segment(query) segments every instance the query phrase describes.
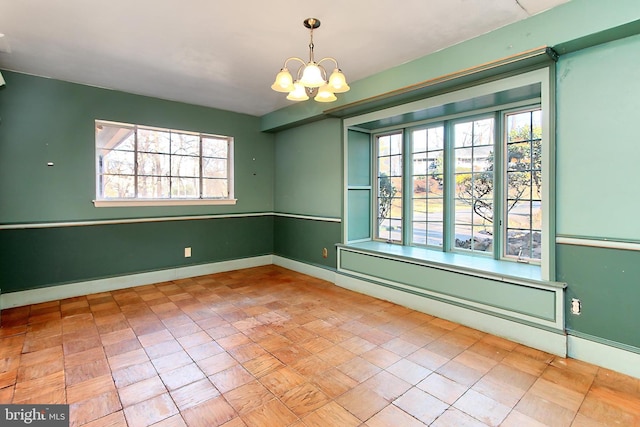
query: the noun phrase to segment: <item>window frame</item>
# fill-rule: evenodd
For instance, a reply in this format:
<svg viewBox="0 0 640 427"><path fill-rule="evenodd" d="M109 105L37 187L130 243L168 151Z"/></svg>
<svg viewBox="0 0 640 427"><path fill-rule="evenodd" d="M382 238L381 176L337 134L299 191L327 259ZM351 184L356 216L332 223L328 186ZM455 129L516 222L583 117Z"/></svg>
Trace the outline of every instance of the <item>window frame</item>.
<svg viewBox="0 0 640 427"><path fill-rule="evenodd" d="M402 217L396 220L401 221L404 239L399 240L381 238L378 228L373 228L373 240L395 244L474 256L486 257L501 260L540 264L540 259L507 255L508 221L508 190L507 179L508 169L505 163L509 142L507 136L508 131L505 118L509 115L541 112L541 106L538 100L527 101L506 107L498 105L491 111L477 112L471 111L466 115L461 115L451 118L446 116L424 124L411 124L371 135L374 154L374 158L380 159L379 138L391 135L399 135L403 137L401 155L405 158L402 173ZM458 201L456 190L459 175L466 174L458 170L456 150L467 149L474 153L476 148L490 148L493 158L490 171L492 184L492 194L489 200L492 207L492 222L486 228L491 229L492 241L490 250L479 250L472 247L467 249L457 245L456 231L460 225L456 216ZM430 150L427 142L424 153L428 157L429 152L442 151L443 158L442 231L442 245L430 244L427 236L424 244L415 241L415 216L414 202L415 198L413 178L422 174L415 174L414 154L423 152L415 150L414 133L438 128L442 129L442 149ZM470 124L475 135L476 122L491 120L490 143L479 145L473 144L462 147L456 145L456 126L462 124ZM379 178L379 162L373 162L373 176ZM473 169L473 153L469 173L472 177L481 172ZM469 226L474 237L475 222L472 218ZM429 220L427 211L425 222L425 232L428 233ZM379 179L376 179L375 195L379 195ZM425 198L427 209L429 199L428 194ZM373 209L379 205L377 197ZM424 173L429 176L428 166Z"/></svg>
<svg viewBox="0 0 640 427"><path fill-rule="evenodd" d="M540 264L536 265L507 261L498 255L491 259L450 252L431 251L429 247L417 247L405 245L389 245L375 240L372 233L367 240L360 232L356 241L349 238L351 229L364 219L357 204L353 204L353 214L351 194L367 190L345 180L343 201L345 208L343 239L345 245L356 245L369 241L379 252L408 259L415 257L417 262L434 258L449 265L454 270L466 271L469 265L478 265L480 275L485 264L484 260L490 261L491 269L513 272L521 270L524 277L537 269L541 281L555 280L555 128L555 68L550 64L524 69L517 73L509 72L475 84L462 84L447 91L436 93L421 99L343 118L345 169L346 177L354 160L349 158L350 132L371 134L397 129L396 123L404 123L403 127L408 128L414 125L423 125L439 121L441 117L432 116L431 111L448 111L451 119L469 115L470 109L457 111L452 105L464 106L477 99L481 101L508 93L530 93L526 100L516 98L499 107L503 110L539 102L542 113L543 133L543 178L541 192L545 207L542 214L542 247ZM372 213L375 201L374 187L375 171L370 162L372 185L369 198ZM480 106L475 112L480 113L496 110L496 104ZM419 118L414 122L401 118ZM371 156L376 155L371 145Z"/></svg>
<svg viewBox="0 0 640 427"><path fill-rule="evenodd" d="M96 135L94 143L95 167L95 198L93 202L95 207L122 207L155 206L223 205L235 205L237 201L234 197L234 137L206 133L165 128L95 119L94 124L96 131ZM171 134L194 136L198 138L198 155L186 155L169 152L165 153L158 153L168 156L170 162L175 157L193 157L198 159L197 176L175 175L169 169L169 174L158 175L159 177L178 178L196 179L198 183L198 197L184 197L172 196L170 186L168 197L139 197L138 181L140 177L151 176L143 173L140 169L139 156L148 152L141 151L138 142L139 131L150 131L163 132ZM100 151L105 147L100 147L97 131L100 125L132 129L134 141L133 150L128 150L134 155L132 176L134 181L134 197L109 198L103 196L101 183L102 176L115 174L104 174L102 171ZM203 197L203 188L205 177L203 173L203 158L214 158L203 155L203 140L209 138L226 141L226 185L227 197Z"/></svg>

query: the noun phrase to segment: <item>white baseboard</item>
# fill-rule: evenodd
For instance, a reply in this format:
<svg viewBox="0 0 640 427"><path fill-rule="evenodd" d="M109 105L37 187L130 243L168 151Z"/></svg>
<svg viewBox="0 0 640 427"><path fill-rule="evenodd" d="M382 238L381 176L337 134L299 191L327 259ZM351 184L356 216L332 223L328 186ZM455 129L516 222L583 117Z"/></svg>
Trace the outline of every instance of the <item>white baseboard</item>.
<svg viewBox="0 0 640 427"><path fill-rule="evenodd" d="M234 270L273 264L334 283L338 286L388 301L474 328L557 355L574 358L632 376L640 378L640 354L576 336L552 332L505 319L376 284L340 274L332 270L315 266L275 255L265 255L256 257L170 269L48 287L4 294L0 295L0 309L4 309L137 286Z"/></svg>
<svg viewBox="0 0 640 427"><path fill-rule="evenodd" d="M335 284L336 272L333 270L323 268L297 261L274 255L273 258L273 264L304 274L306 274Z"/></svg>
<svg viewBox="0 0 640 427"><path fill-rule="evenodd" d="M196 265L156 271L114 277L47 287L3 294L0 297L0 309L4 309L91 294L168 281L240 269L273 264L273 255L268 255L206 264Z"/></svg>
<svg viewBox="0 0 640 427"><path fill-rule="evenodd" d="M568 335L568 356L572 358L580 360L622 373L633 377L640 378L640 354L601 343L581 337L573 335Z"/></svg>
<svg viewBox="0 0 640 427"><path fill-rule="evenodd" d="M560 356L565 357L567 347L565 334L546 330L483 313L396 289L391 288L337 273L335 284L339 286L378 298L393 302L406 307L467 326Z"/></svg>

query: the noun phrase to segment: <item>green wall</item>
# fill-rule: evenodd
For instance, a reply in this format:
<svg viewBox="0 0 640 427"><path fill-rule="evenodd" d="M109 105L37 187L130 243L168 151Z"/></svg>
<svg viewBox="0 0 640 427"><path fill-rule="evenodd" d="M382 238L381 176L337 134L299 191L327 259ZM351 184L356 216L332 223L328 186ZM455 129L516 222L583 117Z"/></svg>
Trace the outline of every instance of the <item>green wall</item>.
<svg viewBox="0 0 640 427"><path fill-rule="evenodd" d="M277 216L274 220L274 253L280 256L325 268L336 269L336 244L341 242L341 223L329 219L340 219L342 211L342 121L337 119L326 119L277 133L275 145L275 211L281 214L297 216ZM322 258L322 248L327 248L328 258Z"/></svg>
<svg viewBox="0 0 640 427"><path fill-rule="evenodd" d="M75 84L10 72L2 71L7 85L0 90L0 290L7 292L148 271L243 258L273 253L274 136L260 131L257 117ZM92 203L95 192L94 119L100 119L234 136L235 195L238 204L226 206L144 207L130 208L96 208ZM92 221L177 216L194 217L189 220L92 225ZM73 223L86 220L90 225L32 227L48 223ZM192 247L192 258L184 258L184 247ZM220 218L200 219L203 215L224 215ZM261 216L242 216L246 213L266 214Z"/></svg>
<svg viewBox="0 0 640 427"><path fill-rule="evenodd" d="M305 125L276 134L275 153L275 212L308 215L337 218L341 217L342 185L342 125L339 119L328 119Z"/></svg>
<svg viewBox="0 0 640 427"><path fill-rule="evenodd" d="M162 100L4 71L6 85L0 92L0 197L0 224L86 220L269 211L273 210L273 136L259 131L260 119L256 117L175 102ZM123 122L233 136L235 151L235 195L238 199L237 206L148 207L142 208L95 208L91 202L95 197L95 119ZM54 162L54 167L48 167L47 162Z"/></svg>
<svg viewBox="0 0 640 427"><path fill-rule="evenodd" d="M567 314L566 326L570 333L577 333L592 339L608 341L634 347L633 351L640 352L640 333L637 328L640 322L637 305L640 300L640 251L634 251L567 245L563 244L557 246L557 270L558 280L569 283L566 293L566 312L569 313L571 298L579 298L582 304L582 311L580 315Z"/></svg>
<svg viewBox="0 0 640 427"><path fill-rule="evenodd" d="M277 216L274 220L274 254L280 256L324 268L335 269L337 265L336 260L336 243L340 243L341 235L341 224L337 222ZM327 249L327 258L323 258L323 248Z"/></svg>
<svg viewBox="0 0 640 427"><path fill-rule="evenodd" d="M557 233L564 235L640 241L640 223L637 219L640 208L637 186L638 159L640 159L640 139L637 132L640 107L640 34L559 57L557 68L557 138L559 142L557 146Z"/></svg>
<svg viewBox="0 0 640 427"><path fill-rule="evenodd" d="M557 231L558 235L581 239L608 240L640 243L640 224L637 219L640 211L640 200L637 196L637 177L640 142L636 131L638 119L640 86L640 34L561 56L557 66ZM557 279L568 283L566 295L566 325L569 332L597 340L630 346L640 353L640 335L637 329L638 319L636 305L640 298L640 251L635 251L559 244L556 257ZM580 315L571 314L569 305L573 297L582 302L582 311Z"/></svg>

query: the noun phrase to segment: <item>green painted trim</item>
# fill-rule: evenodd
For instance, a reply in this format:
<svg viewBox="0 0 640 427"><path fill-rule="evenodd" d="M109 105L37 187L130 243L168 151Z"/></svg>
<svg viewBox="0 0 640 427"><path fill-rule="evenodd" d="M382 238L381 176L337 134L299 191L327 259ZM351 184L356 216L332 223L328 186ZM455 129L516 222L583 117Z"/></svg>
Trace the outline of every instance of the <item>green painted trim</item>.
<svg viewBox="0 0 640 427"><path fill-rule="evenodd" d="M596 336L584 333L568 328L566 330L566 334L573 336L597 343L603 345L638 354L640 354L640 347L631 346L626 344L614 341Z"/></svg>
<svg viewBox="0 0 640 427"><path fill-rule="evenodd" d="M557 329L563 329L562 316L558 309L558 299L562 300L562 290L554 287L527 286L520 282L513 283L506 280L492 280L439 269L428 265L413 263L384 256L364 253L339 246L339 271L353 274L360 277L367 277L394 286L402 286L406 290L416 288L435 296L454 302L510 317Z"/></svg>
<svg viewBox="0 0 640 427"><path fill-rule="evenodd" d="M499 316L493 313L487 313L467 307L461 307L451 303L440 301L423 294L418 295L408 292L384 286L374 281L370 281L338 272L335 281L336 285L381 299L385 300L444 319L495 335L566 358L566 336L562 330L549 329L539 325L532 325L525 322Z"/></svg>
<svg viewBox="0 0 640 427"><path fill-rule="evenodd" d="M635 35L640 34L640 19L600 31L578 39L556 44L553 49L561 55L563 55L602 44L618 40Z"/></svg>

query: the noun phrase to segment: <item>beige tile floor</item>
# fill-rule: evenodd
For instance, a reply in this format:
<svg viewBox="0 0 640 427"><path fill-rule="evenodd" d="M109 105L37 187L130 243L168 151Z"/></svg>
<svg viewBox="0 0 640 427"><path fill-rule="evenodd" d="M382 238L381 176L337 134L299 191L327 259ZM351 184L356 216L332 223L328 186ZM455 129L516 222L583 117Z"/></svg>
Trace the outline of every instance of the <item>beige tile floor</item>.
<svg viewBox="0 0 640 427"><path fill-rule="evenodd" d="M557 426L640 426L640 380L579 361L561 358L438 318L340 288L329 283L275 266L266 266L55 301L2 311L0 334L0 403L69 403L72 426L312 426Z"/></svg>

